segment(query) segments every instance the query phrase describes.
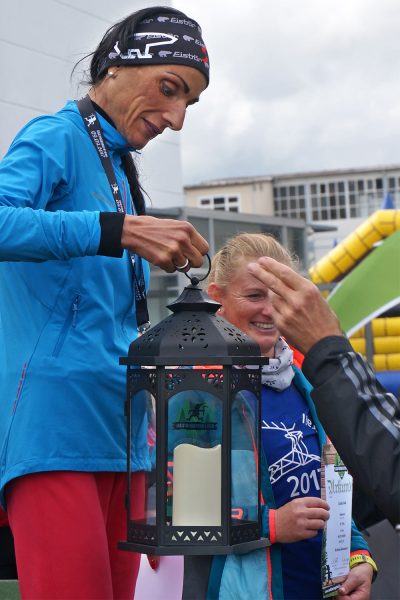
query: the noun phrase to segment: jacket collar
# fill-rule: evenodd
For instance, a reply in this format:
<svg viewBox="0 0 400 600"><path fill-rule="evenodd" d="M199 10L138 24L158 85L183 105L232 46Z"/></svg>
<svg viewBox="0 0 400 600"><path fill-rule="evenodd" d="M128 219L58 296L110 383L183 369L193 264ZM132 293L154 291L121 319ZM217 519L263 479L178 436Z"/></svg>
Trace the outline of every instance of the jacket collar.
<svg viewBox="0 0 400 600"><path fill-rule="evenodd" d="M135 150L110 122L105 119L100 113L96 112L97 117L98 117L109 152L116 152L119 154L125 154L130 151L131 152L135 151ZM74 101L68 101L62 111L72 111L74 112L81 127L84 129L84 125L81 118L79 111Z"/></svg>

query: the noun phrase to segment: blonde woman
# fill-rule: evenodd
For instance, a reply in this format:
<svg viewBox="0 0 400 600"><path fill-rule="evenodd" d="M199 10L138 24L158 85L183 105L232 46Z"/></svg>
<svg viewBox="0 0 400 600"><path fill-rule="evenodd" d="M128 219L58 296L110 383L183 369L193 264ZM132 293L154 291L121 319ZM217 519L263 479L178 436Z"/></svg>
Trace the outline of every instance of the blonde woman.
<svg viewBox="0 0 400 600"><path fill-rule="evenodd" d="M209 279L208 292L211 297L221 303L220 314L251 337L259 344L262 354L270 359L268 365L263 367L261 419L262 423L261 450L262 454L261 481L263 499L263 533L271 543L270 547L241 556L214 557L207 575L207 586L204 590L204 574L202 585L196 586L195 578L206 565L196 558L186 560L185 571L184 598L202 598L203 594L210 599L280 598L298 600L318 600L322 599L321 580L321 551L322 531L329 516L329 505L321 499L320 484L321 446L326 442L326 436L318 419L310 395L311 386L297 367L293 365L293 351L281 336L272 319L272 306L268 287L249 272L248 265L266 255L291 268L295 262L283 246L270 235L243 233L230 238L213 259ZM369 600L373 568L361 560L352 568L340 591L342 598ZM351 552L369 554L367 544L353 523Z"/></svg>

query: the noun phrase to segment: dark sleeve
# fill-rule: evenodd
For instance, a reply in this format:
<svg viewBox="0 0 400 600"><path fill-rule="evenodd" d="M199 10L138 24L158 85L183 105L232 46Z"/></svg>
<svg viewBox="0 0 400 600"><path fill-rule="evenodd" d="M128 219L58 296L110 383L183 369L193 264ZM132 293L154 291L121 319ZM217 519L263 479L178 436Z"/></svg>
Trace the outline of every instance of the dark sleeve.
<svg viewBox="0 0 400 600"><path fill-rule="evenodd" d="M361 355L355 353L346 337L332 336L324 339L315 344L307 355L303 364L303 372L314 387L312 397L316 407L318 416L326 431L354 478L356 484L369 501L373 501L379 511L395 525L400 523L400 401L392 394L387 392L377 380L371 368Z"/></svg>
<svg viewBox="0 0 400 600"><path fill-rule="evenodd" d="M125 216L125 214L116 212L100 212L100 224L101 232L99 248L98 247L97 255L101 255L113 257L122 257L123 253L123 249L121 245L122 230Z"/></svg>

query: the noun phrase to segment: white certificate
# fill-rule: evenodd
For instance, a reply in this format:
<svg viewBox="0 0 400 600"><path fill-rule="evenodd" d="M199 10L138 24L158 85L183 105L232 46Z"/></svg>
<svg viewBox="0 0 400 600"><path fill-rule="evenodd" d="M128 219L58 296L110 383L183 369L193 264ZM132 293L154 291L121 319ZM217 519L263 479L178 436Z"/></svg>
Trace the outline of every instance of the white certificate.
<svg viewBox="0 0 400 600"><path fill-rule="evenodd" d="M331 445L323 458L324 486L322 495L330 507L330 516L324 531L322 557L323 591L324 598L336 594L336 591L349 573L349 567L351 540L352 497L353 481L346 468Z"/></svg>

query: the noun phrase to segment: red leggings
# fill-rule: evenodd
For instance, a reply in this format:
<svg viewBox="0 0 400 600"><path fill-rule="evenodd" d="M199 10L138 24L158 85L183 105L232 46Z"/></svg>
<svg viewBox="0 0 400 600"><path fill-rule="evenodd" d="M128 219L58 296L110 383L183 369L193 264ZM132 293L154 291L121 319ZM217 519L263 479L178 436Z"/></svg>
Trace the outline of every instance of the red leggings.
<svg viewBox="0 0 400 600"><path fill-rule="evenodd" d="M56 471L27 475L12 480L6 488L9 521L14 537L18 576L22 600L133 600L140 559L140 554L119 550L116 543L126 539L126 512L124 506L126 487L126 475L122 473L93 473ZM144 472L132 474L132 516L137 518L144 512Z"/></svg>

